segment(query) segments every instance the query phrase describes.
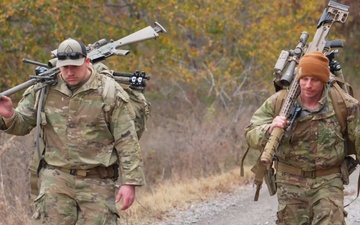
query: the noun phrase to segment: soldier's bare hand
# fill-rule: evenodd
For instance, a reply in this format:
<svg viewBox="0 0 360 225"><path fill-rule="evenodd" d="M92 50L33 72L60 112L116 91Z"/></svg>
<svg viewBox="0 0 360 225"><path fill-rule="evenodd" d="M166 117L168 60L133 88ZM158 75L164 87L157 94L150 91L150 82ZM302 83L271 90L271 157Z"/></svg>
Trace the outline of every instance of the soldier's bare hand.
<svg viewBox="0 0 360 225"><path fill-rule="evenodd" d="M0 99L0 115L4 117L5 118L9 118L13 116L14 114L13 104L11 99L9 97L5 96L1 96Z"/></svg>
<svg viewBox="0 0 360 225"><path fill-rule="evenodd" d="M122 185L120 188L116 197L116 203L120 202L121 199L122 201L122 203L120 208L121 210L125 210L129 208L133 203L135 198L135 186L131 185Z"/></svg>
<svg viewBox="0 0 360 225"><path fill-rule="evenodd" d="M288 125L289 127L290 122L285 118L287 117L282 116L278 116L274 118L269 130L269 134L271 134L271 133L274 129L276 127L283 129L285 129Z"/></svg>

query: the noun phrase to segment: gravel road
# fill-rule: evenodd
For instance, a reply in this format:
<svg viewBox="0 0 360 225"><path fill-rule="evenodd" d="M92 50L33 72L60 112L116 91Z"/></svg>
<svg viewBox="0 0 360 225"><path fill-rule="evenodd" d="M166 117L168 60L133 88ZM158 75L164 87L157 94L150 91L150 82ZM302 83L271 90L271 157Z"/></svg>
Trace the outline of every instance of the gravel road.
<svg viewBox="0 0 360 225"><path fill-rule="evenodd" d="M225 194L215 199L209 200L206 202L194 204L189 207L186 211L175 211L171 213L172 217L167 221L151 224L154 225L233 225L271 225L275 224L275 217L277 206L277 201L276 196L269 196L265 183L260 194L259 201L255 202L253 200L255 189L252 185L246 185L241 187L235 192L231 194ZM347 225L360 225L360 198L358 198L347 207L348 216L346 220ZM345 205L347 204L356 198L357 186L359 172L359 168L350 176L351 182L348 186L345 186L345 193L349 194L345 198Z"/></svg>

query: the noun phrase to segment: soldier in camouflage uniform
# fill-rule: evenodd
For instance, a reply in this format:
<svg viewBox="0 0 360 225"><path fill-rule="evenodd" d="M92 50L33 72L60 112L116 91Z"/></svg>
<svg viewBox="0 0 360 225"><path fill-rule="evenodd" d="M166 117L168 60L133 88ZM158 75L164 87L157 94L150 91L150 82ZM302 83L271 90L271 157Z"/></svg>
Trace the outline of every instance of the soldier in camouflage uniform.
<svg viewBox="0 0 360 225"><path fill-rule="evenodd" d="M40 187L40 192L35 201L35 211L32 218L33 224L55 224L59 225L82 224L116 224L119 216L115 203L122 200L121 210L125 210L132 205L135 197L135 187L144 184L143 163L139 144L134 123L134 113L129 103L129 97L117 82L113 81L116 85L112 106L104 104L103 94L105 80L110 78L99 74L92 68L83 43L73 39L67 39L60 44L57 50L57 67L60 67L60 72L57 76L57 84L49 87L44 106L42 118L42 128L45 147L43 155L43 166L39 173ZM10 98L4 96L0 101L1 129L10 134L19 135L26 135L35 127L37 118L36 87L30 87L24 94L16 109L14 109ZM121 185L119 190L115 190L115 183L120 173Z"/></svg>
<svg viewBox="0 0 360 225"><path fill-rule="evenodd" d="M321 52L307 53L300 61L298 66L299 75L298 75L301 92L296 102L301 106L302 110L300 116L296 118L295 122L290 130L286 132L275 155L275 163L278 205L277 224L286 225L341 225L345 224L344 215L344 205L343 200L344 196L343 177L341 171L346 153L344 147L344 139L329 96L327 85L330 73L328 66L328 59ZM266 100L260 108L256 111L251 119L250 124L245 130L245 136L251 148L260 150L264 148L271 132L275 127L288 128L289 122L285 117L274 115L276 99L280 96L281 90ZM357 100L349 96L347 100L352 107L348 107L347 127L348 137L355 142L357 152L360 153L360 146L359 105Z"/></svg>

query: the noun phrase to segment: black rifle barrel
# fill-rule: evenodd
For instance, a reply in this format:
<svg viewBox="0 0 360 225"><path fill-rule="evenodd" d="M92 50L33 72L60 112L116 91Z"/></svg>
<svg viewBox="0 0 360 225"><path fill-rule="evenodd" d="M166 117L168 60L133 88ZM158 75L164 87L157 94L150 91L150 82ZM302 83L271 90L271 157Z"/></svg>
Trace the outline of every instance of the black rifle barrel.
<svg viewBox="0 0 360 225"><path fill-rule="evenodd" d="M118 72L114 71L113 74L115 77L133 77L134 75L134 73L126 72Z"/></svg>
<svg viewBox="0 0 360 225"><path fill-rule="evenodd" d="M36 65L43 67L49 68L47 67L50 67L46 64L31 60L24 58L23 61L24 62Z"/></svg>

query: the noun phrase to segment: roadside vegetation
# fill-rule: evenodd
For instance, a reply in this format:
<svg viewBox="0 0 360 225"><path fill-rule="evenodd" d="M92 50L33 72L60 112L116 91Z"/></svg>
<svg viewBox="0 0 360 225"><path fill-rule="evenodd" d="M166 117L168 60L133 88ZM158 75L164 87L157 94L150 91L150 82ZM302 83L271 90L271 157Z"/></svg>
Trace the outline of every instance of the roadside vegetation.
<svg viewBox="0 0 360 225"><path fill-rule="evenodd" d="M61 1L39 0L5 0L0 3L0 63L1 67L0 90L4 91L28 80L36 66L23 63L23 57L45 63L50 59L50 53L63 40L69 37L80 39L87 44L93 43L103 38L117 40L150 25L157 21L168 31L166 35L161 34L158 39L133 44L122 49L130 50L129 56L114 56L105 61L106 65L119 72L145 71L151 78L147 83L145 95L151 103L151 115L141 142L144 159L147 184L141 188L135 204L130 210L123 212L123 224L131 225L140 220L149 221L165 218L172 209L182 208L194 201L201 201L221 193L230 192L243 183L251 182L251 173L241 179L239 165L247 146L243 133L253 112L274 90L272 83L273 68L281 51L295 48L302 31L309 32L309 43L315 33L317 24L328 1L285 0L263 1L228 0L188 1L171 0L165 1L151 0L95 0ZM33 134L22 137L13 137L0 132L0 225L28 224L32 213L28 167L35 149ZM345 46L336 57L342 66L345 77L357 91L360 74L359 54L360 44L359 13L360 1L340 0L336 2L350 5L350 15L345 25L333 24L328 40L341 39L345 41ZM250 166L257 156L254 152L246 163ZM13 96L14 103L20 99L22 92Z"/></svg>

